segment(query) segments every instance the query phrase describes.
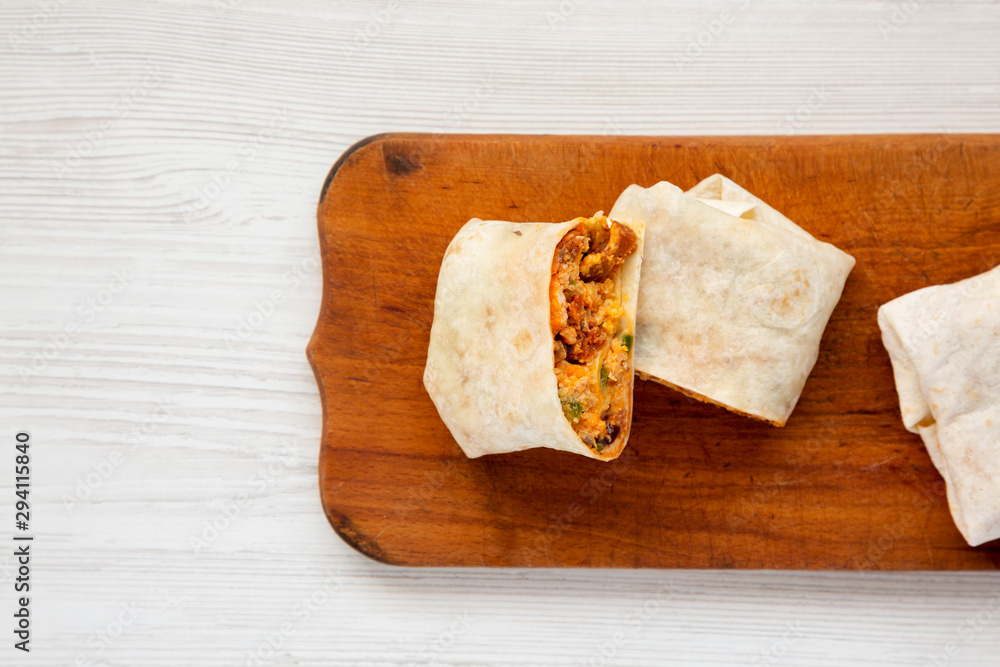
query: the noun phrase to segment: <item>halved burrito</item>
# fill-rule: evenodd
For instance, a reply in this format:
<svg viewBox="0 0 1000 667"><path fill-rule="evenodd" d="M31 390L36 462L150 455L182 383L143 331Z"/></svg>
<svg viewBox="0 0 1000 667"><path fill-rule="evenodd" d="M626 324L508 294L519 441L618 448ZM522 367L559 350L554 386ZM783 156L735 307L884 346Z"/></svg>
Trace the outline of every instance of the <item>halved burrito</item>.
<svg viewBox="0 0 1000 667"><path fill-rule="evenodd" d="M816 360L822 335L855 260L835 247L817 240L762 201L728 179L716 174L686 193L666 181L646 189L633 184L619 197L609 217L624 222L645 221L643 272L637 315L635 366L640 378L661 382L695 398L722 406L735 412L783 426L793 410Z"/></svg>
<svg viewBox="0 0 1000 667"><path fill-rule="evenodd" d="M598 215L557 224L470 220L453 239L444 256L438 280L424 384L441 417L469 458L545 446L604 460L616 459L628 440L631 425L633 376L632 352L642 244L642 223L622 224Z"/></svg>
<svg viewBox="0 0 1000 667"><path fill-rule="evenodd" d="M891 358L904 427L923 439L931 459L946 482L948 503L957 528L972 547L1000 537L1000 266L986 273L954 284L928 287L900 297L883 305L877 314L884 344Z"/></svg>

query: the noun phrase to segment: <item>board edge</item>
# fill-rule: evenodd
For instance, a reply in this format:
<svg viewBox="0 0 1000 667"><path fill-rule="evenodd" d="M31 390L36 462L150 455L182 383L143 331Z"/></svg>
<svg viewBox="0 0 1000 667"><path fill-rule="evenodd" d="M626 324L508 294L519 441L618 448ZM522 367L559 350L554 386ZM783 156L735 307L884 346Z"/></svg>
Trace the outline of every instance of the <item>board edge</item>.
<svg viewBox="0 0 1000 667"><path fill-rule="evenodd" d="M327 249L324 231L325 223L324 209L326 197L337 174L352 156L364 147L397 135L397 133L388 132L371 135L359 140L345 150L330 169L323 183L317 205L317 230L322 271L322 290L320 308L315 327L305 350L306 357L313 372L321 402L322 416L317 476L320 501L325 516L336 534L349 546L359 553L381 564L394 565L375 540L354 528L348 517L328 505L328 499L325 493L323 476L325 468L327 421L328 416L327 391L322 379L317 353L321 331L323 327L323 314L327 311L329 290L327 278Z"/></svg>

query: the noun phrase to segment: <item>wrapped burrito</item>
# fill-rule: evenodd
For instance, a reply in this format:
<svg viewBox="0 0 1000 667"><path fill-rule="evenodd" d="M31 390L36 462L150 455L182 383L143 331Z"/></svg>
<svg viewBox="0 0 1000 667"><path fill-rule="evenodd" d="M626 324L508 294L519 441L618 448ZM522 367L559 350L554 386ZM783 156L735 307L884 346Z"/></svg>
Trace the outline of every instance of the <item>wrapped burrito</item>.
<svg viewBox="0 0 1000 667"><path fill-rule="evenodd" d="M972 547L1000 537L1000 266L984 274L954 284L924 288L892 300L879 308L878 317L884 344L891 358L904 427L922 438L931 459L945 480L950 511L960 532Z"/></svg>
<svg viewBox="0 0 1000 667"><path fill-rule="evenodd" d="M783 426L793 410L816 361L821 337L855 260L837 248L816 239L762 201L728 179L716 174L686 193L666 181L647 189L632 184L618 199L609 217L625 223L645 221L643 272L638 303L635 360L636 371L642 379L652 379L698 399L719 405L732 411Z"/></svg>
<svg viewBox="0 0 1000 667"><path fill-rule="evenodd" d="M547 447L605 460L615 459L627 443L631 425L633 376L632 352L642 244L642 225L612 222L599 213L591 219L582 218L559 224L470 220L455 236L445 253L439 273L424 384L444 423L469 458L536 447Z"/></svg>

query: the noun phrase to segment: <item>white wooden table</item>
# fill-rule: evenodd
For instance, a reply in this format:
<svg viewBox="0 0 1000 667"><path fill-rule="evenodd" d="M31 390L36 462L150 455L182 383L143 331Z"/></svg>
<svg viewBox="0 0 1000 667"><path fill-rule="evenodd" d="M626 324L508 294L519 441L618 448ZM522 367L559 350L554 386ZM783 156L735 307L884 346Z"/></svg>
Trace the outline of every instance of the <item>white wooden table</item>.
<svg viewBox="0 0 1000 667"><path fill-rule="evenodd" d="M327 169L351 143L369 134L391 130L655 134L727 134L1000 131L1000 4L980 1L851 1L733 0L702 3L596 0L473 2L453 0L135 2L67 0L13 0L0 4L0 618L0 665L536 665L781 664L1000 665L1000 573L955 574L394 569L369 561L339 541L321 513L316 482L321 403L303 351L316 319L321 291L314 209ZM14 650L14 437L21 429L31 434L31 653Z"/></svg>

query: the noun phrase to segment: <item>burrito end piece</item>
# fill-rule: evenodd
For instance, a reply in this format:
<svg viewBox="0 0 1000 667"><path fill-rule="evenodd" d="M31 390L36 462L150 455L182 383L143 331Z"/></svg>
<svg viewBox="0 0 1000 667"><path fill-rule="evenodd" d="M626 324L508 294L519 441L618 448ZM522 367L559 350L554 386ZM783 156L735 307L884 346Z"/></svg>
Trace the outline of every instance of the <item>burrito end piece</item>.
<svg viewBox="0 0 1000 667"><path fill-rule="evenodd" d="M855 259L830 244L821 242L729 179L714 174L687 193L665 181L646 189L633 184L620 196L610 215L620 221L645 220L643 276L638 302L635 365L638 374L734 412L783 426L794 408L818 356L820 341Z"/></svg>
<svg viewBox="0 0 1000 667"><path fill-rule="evenodd" d="M945 481L949 506L957 528L972 547L1000 537L1000 266L990 271L956 283L922 288L882 305L878 312L878 321L893 369L904 428L921 437L932 461Z"/></svg>
<svg viewBox="0 0 1000 667"><path fill-rule="evenodd" d="M557 224L471 220L455 235L444 256L438 281L424 383L440 415L467 456L517 451L534 447L549 447L608 461L617 457L627 442L631 426L633 373L632 353L643 227L612 222L600 214Z"/></svg>

